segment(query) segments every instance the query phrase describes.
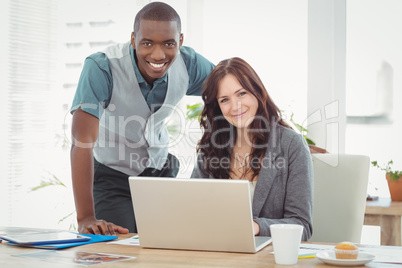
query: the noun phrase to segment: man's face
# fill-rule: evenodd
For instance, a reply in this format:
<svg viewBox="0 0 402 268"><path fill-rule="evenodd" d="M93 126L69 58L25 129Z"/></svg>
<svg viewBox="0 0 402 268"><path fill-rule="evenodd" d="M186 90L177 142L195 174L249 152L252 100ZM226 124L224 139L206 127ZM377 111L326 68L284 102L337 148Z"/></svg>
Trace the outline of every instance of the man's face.
<svg viewBox="0 0 402 268"><path fill-rule="evenodd" d="M131 43L136 52L137 60L137 64L140 71L145 80L151 85L156 79L164 76L176 58L179 52L179 50L183 42L183 36L177 31L177 23L174 21L159 21L141 20L138 32L131 34Z"/></svg>

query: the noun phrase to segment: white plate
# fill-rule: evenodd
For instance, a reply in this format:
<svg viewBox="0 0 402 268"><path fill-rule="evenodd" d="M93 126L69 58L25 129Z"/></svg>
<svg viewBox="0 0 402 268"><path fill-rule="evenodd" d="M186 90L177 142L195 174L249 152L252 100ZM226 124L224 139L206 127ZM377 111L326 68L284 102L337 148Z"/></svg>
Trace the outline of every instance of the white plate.
<svg viewBox="0 0 402 268"><path fill-rule="evenodd" d="M317 258L325 263L334 265L339 266L357 266L364 265L369 262L373 260L375 257L374 255L365 253L359 253L357 259L336 259L335 252L333 251L323 251L325 252L320 252L316 254L316 258Z"/></svg>

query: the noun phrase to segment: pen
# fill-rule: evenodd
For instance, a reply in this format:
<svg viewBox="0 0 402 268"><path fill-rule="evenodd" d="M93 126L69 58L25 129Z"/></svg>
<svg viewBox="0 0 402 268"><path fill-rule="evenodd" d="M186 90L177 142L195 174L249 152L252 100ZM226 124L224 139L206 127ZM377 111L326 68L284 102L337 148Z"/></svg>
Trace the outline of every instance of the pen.
<svg viewBox="0 0 402 268"><path fill-rule="evenodd" d="M311 258L315 258L315 254L311 255L307 254L308 255L301 255L297 258L302 259Z"/></svg>

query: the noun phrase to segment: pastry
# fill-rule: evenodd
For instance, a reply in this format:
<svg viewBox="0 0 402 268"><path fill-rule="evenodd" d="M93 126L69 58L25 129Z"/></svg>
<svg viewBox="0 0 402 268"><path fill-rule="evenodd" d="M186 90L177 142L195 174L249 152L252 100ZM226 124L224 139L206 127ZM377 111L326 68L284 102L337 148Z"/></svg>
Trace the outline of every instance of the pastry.
<svg viewBox="0 0 402 268"><path fill-rule="evenodd" d="M357 259L359 250L358 249L358 248L354 243L350 242L340 242L342 243L338 243L335 247L335 254L337 259Z"/></svg>

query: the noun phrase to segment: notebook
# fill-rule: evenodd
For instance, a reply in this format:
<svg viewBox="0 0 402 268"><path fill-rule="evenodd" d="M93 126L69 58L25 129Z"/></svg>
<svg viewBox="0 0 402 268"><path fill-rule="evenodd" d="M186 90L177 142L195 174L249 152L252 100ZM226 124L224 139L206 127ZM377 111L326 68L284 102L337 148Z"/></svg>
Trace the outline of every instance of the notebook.
<svg viewBox="0 0 402 268"><path fill-rule="evenodd" d="M63 249L71 247L95 243L109 241L114 240L118 238L117 236L105 235L83 234L81 236L89 238L85 240L80 242L60 242L42 243L36 244L38 243L30 244L23 244L8 242L7 244L9 245L16 246L33 248L46 249L52 250Z"/></svg>
<svg viewBox="0 0 402 268"><path fill-rule="evenodd" d="M18 234L0 235L0 238L8 241L14 244L29 245L41 245L50 244L73 243L89 241L91 238L86 236L66 231L57 231L53 232L48 232L26 233Z"/></svg>
<svg viewBox="0 0 402 268"><path fill-rule="evenodd" d="M242 180L204 179L165 178L145 177L129 177L129 181L140 244L141 247L152 248L216 251L250 253L254 253L266 246L272 241L270 237L254 236L253 228L252 209L250 198L249 182Z"/></svg>

